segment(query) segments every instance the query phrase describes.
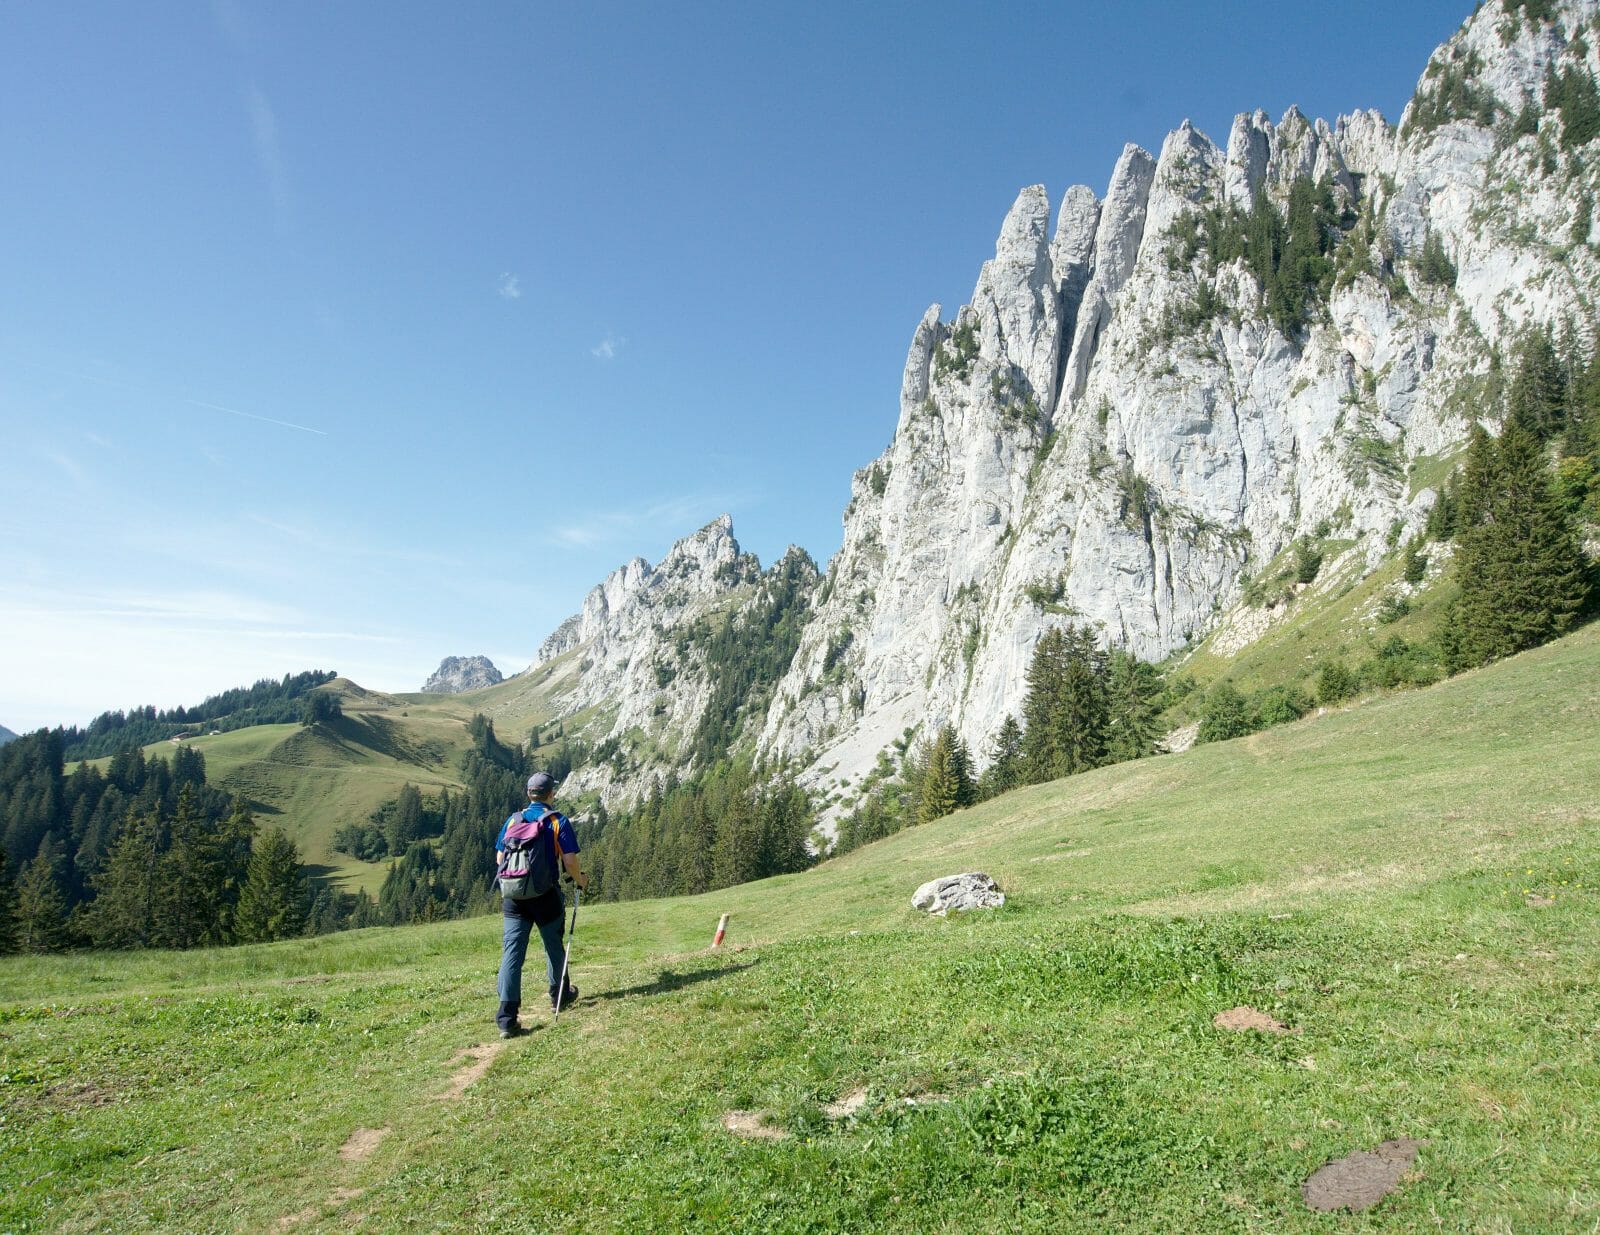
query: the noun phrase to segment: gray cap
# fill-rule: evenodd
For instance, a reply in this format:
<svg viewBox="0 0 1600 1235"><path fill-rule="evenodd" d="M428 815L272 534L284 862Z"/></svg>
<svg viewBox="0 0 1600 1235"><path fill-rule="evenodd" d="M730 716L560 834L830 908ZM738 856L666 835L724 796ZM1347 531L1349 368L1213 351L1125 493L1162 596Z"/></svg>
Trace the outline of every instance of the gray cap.
<svg viewBox="0 0 1600 1235"><path fill-rule="evenodd" d="M552 791L555 786L555 780L548 773L538 772L529 777L527 784L527 792L531 795L540 795Z"/></svg>

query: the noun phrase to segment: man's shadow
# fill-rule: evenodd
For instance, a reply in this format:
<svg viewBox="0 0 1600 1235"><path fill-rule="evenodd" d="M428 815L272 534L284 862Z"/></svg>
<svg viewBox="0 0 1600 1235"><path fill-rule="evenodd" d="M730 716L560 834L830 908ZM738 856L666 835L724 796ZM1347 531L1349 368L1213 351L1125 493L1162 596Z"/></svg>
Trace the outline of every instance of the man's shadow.
<svg viewBox="0 0 1600 1235"><path fill-rule="evenodd" d="M655 981L626 988L597 993L593 998L595 1002L637 996L649 996L668 993L708 980L718 979L750 968L759 962L753 959L741 964L681 972L665 970L659 971Z"/></svg>

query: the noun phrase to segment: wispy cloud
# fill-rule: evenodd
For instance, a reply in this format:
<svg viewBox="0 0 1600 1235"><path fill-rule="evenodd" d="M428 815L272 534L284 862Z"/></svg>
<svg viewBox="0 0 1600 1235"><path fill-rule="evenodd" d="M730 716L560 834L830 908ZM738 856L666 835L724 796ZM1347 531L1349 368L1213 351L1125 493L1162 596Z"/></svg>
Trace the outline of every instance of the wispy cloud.
<svg viewBox="0 0 1600 1235"><path fill-rule="evenodd" d="M498 285L498 293L502 298L510 300L520 299L523 295L520 285L520 276L510 272L501 273Z"/></svg>
<svg viewBox="0 0 1600 1235"><path fill-rule="evenodd" d="M90 479L86 471L74 458L58 451L47 450L43 452L46 458L60 468L80 487L89 487Z"/></svg>
<svg viewBox="0 0 1600 1235"><path fill-rule="evenodd" d="M276 116L264 92L253 82L246 92L246 103L255 155L269 190L280 231L288 231L292 198L286 165L282 153Z"/></svg>
<svg viewBox="0 0 1600 1235"><path fill-rule="evenodd" d="M85 431L84 435L86 439L94 445L103 449L112 449L114 444L110 439L94 431Z"/></svg>
<svg viewBox="0 0 1600 1235"><path fill-rule="evenodd" d="M189 405L225 413L240 417L321 436L327 436L326 431L211 403L203 401L190 399L185 401Z"/></svg>
<svg viewBox="0 0 1600 1235"><path fill-rule="evenodd" d="M688 535L715 517L717 513L742 503L738 495L697 493L674 497L647 507L595 512L584 520L556 527L550 535L558 543L583 549L634 537L643 529L681 529L678 535Z"/></svg>
<svg viewBox="0 0 1600 1235"><path fill-rule="evenodd" d="M605 338L589 350L592 356L605 361L613 360L619 352L627 343L627 339L608 332Z"/></svg>

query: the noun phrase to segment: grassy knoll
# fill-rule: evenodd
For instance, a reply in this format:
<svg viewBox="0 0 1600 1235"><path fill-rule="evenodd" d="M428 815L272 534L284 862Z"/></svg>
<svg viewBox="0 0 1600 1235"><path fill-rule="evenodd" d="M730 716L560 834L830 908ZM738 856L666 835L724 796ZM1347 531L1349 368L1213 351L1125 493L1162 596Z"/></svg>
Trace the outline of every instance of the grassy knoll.
<svg viewBox="0 0 1600 1235"><path fill-rule="evenodd" d="M396 798L408 781L428 793L459 786L460 757L470 744L466 728L475 708L453 696L387 696L339 678L327 688L339 695L344 714L331 724L308 729L298 724L265 725L196 737L189 743L205 754L208 782L251 803L262 823L281 826L300 847L305 861L329 875L346 891L361 887L375 895L382 883L388 863L366 863L332 849L333 834L345 824L365 822L380 805ZM147 756L171 757L172 743L164 742L145 747ZM92 761L104 769L110 758Z"/></svg>
<svg viewBox="0 0 1600 1235"><path fill-rule="evenodd" d="M583 908L573 962L585 1001L502 1050L490 1027L498 925L495 918L216 952L8 959L0 969L0 1230L523 1229L561 1231L1396 1231L1592 1231L1600 1218L1592 1145L1600 1141L1600 896L1600 742L1600 626L1560 643L1428 690L1398 694L1240 740L1033 788L870 846L811 871L696 898ZM1402 1188L1366 1215L1316 1216L1299 1201L1299 1182L1327 1159L1401 1135L1427 1140ZM911 912L908 895L925 878L975 866L993 872L1012 898L1003 910L946 922ZM1212 1016L1242 1003L1269 1013L1297 1033L1223 1032ZM717 914L728 909L737 952L705 952ZM739 1111L771 1138L736 1137L722 1123ZM855 1113L831 1118L828 1105L851 1096Z"/></svg>

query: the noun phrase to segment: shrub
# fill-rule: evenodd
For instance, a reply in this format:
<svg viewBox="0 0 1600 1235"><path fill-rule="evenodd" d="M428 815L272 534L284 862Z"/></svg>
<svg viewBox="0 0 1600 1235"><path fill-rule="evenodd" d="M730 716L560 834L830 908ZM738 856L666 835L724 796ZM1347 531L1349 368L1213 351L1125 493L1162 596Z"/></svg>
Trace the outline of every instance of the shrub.
<svg viewBox="0 0 1600 1235"><path fill-rule="evenodd" d="M1277 685L1260 692L1255 701L1256 728L1264 728L1297 720L1310 710L1312 702L1301 689L1293 685Z"/></svg>
<svg viewBox="0 0 1600 1235"><path fill-rule="evenodd" d="M1337 703L1354 695L1359 685L1359 679L1342 661L1328 660L1322 664L1316 675L1315 694L1318 703L1325 705Z"/></svg>
<svg viewBox="0 0 1600 1235"><path fill-rule="evenodd" d="M1243 695L1229 683L1223 682L1213 687L1207 694L1196 739L1198 743L1221 741L1245 735L1253 731L1249 708Z"/></svg>

